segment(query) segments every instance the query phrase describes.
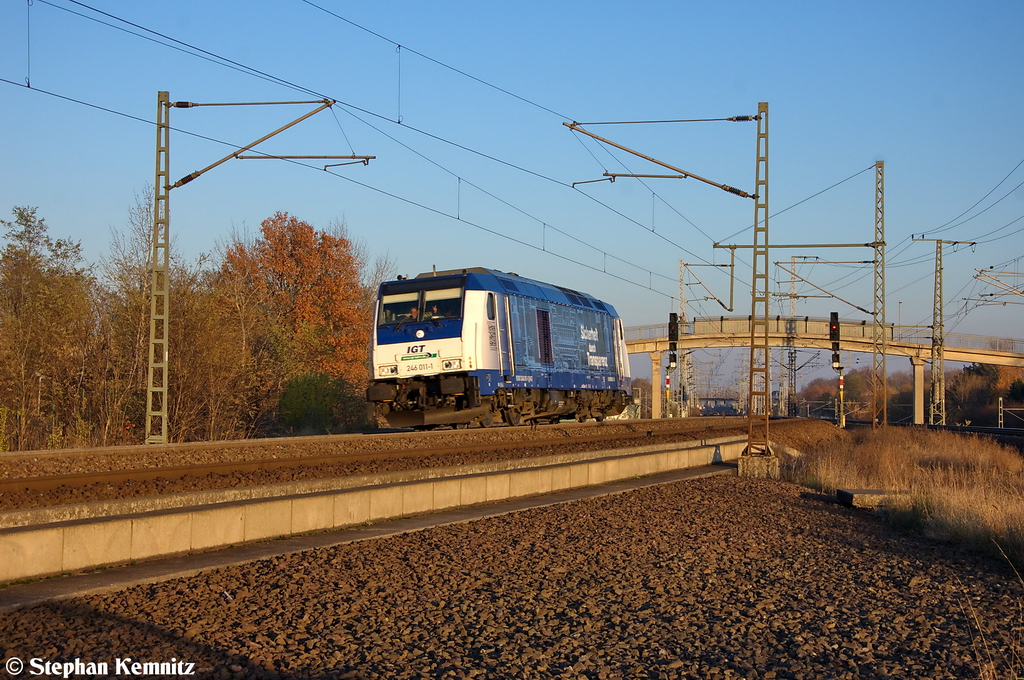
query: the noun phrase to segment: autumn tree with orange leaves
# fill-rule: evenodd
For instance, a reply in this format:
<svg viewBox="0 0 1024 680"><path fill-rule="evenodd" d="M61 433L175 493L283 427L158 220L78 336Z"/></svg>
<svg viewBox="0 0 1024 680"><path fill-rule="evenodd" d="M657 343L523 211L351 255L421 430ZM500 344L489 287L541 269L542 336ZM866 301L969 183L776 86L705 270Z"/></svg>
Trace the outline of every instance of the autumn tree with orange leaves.
<svg viewBox="0 0 1024 680"><path fill-rule="evenodd" d="M342 404L364 390L373 292L362 281L365 259L339 226L323 232L287 213L279 212L262 223L259 237L248 243L238 236L225 248L219 287L225 297L226 311L236 317L255 370L261 365L275 367L265 378L279 383L268 388L282 391L282 415L293 423L314 419L311 429L324 429L324 408L337 416ZM288 397L289 390L302 395L296 407ZM351 421L356 414L350 414L341 420Z"/></svg>

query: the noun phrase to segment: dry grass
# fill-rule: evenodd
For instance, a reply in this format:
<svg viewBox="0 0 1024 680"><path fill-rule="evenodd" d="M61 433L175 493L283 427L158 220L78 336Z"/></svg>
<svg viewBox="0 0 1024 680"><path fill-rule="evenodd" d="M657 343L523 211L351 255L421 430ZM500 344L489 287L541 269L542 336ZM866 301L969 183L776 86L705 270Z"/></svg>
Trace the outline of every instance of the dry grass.
<svg viewBox="0 0 1024 680"><path fill-rule="evenodd" d="M828 442L789 462L784 473L788 480L832 493L838 488L857 489L880 489L899 493L885 512L892 520L920 530L930 536L979 548L998 555L1001 551L1018 570L1024 571L1024 458L1021 453L982 438L916 429L886 428L856 432L852 441Z"/></svg>

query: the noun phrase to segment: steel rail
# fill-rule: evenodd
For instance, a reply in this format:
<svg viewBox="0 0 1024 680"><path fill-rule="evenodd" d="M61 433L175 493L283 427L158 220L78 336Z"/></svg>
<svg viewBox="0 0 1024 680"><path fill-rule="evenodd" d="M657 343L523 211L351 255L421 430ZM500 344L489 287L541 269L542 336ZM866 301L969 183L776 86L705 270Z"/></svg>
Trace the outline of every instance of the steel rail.
<svg viewBox="0 0 1024 680"><path fill-rule="evenodd" d="M0 479L0 493L30 490L49 491L62 487L77 488L93 484L120 484L132 481L147 481L156 479L175 480L184 478L286 469L297 469L328 465L407 458L426 458L432 456L507 449L512 451L570 444L583 444L617 440L632 442L639 440L654 440L704 429L741 429L743 425L735 423L704 423L675 428L651 429L633 432L605 433L576 437L566 434L556 438L536 439L410 449L380 452L343 453L307 456L196 464L192 465L77 473L5 479ZM275 440L263 440L272 445Z"/></svg>

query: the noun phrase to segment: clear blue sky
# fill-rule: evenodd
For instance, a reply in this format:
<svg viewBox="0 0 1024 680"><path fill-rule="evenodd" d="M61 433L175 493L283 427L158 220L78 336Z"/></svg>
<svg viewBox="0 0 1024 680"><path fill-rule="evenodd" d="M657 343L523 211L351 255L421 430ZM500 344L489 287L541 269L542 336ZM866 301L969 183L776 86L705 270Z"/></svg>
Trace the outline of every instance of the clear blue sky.
<svg viewBox="0 0 1024 680"><path fill-rule="evenodd" d="M874 161L885 160L888 321L931 324L934 243L910 243L911 235L980 242L976 248L947 248L945 262L946 331L1019 336L1024 308L963 301L995 290L972 279L976 268L1021 269L1024 243L1024 161L1022 47L1024 3L1006 2L710 3L687 2L355 3L298 0L153 3L99 0L83 5L61 0L5 1L0 6L0 215L17 206L36 206L55 236L80 239L91 262L105 254L111 228L122 228L135 195L154 181L156 92L167 89L174 101L239 102L336 98L340 103L259 148L269 153L374 155L372 163L324 171L286 162L232 160L171 194L172 228L180 257L194 259L236 228L254 230L279 209L323 227L342 219L373 255L389 254L402 274L469 266L490 266L586 291L615 304L628 326L662 322L676 303L678 262L727 262L712 242L750 243L753 203L693 180L633 179L568 186L610 172L659 173L663 170L574 134L562 122L714 118L756 113L758 101L769 101L771 241L778 243L869 242L874 228L874 170ZM588 128L604 136L714 181L753 191L756 124L716 122ZM308 110L310 106L172 109L171 174L176 179L231 152L229 145L250 142ZM819 264L801 266L800 275L865 308L871 308L871 268ZM798 303L798 315L864 317L836 301L811 298ZM773 261L814 254L830 260L869 260L869 249L773 251ZM736 314L749 314L749 257L738 270ZM728 278L718 269L696 271L720 298L728 295ZM691 316L728 314L711 300L691 303ZM788 293L788 274L773 268L773 289ZM851 176L856 176L819 196L780 212ZM779 299L777 313L788 313L788 301ZM45 92L110 110L91 108Z"/></svg>

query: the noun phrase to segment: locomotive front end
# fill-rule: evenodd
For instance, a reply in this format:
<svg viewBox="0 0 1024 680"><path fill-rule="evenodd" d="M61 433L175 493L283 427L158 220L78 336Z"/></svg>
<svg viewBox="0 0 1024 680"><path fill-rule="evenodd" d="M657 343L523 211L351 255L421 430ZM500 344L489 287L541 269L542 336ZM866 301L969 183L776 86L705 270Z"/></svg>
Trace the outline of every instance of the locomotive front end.
<svg viewBox="0 0 1024 680"><path fill-rule="evenodd" d="M386 420L391 427L423 427L441 424L469 424L489 415L489 408L481 403L477 378L470 373L474 368L473 338L464 337L466 329L474 329L471 314L467 315L465 276L438 276L394 281L382 284L378 298L371 355L372 380L366 394L375 416Z"/></svg>

